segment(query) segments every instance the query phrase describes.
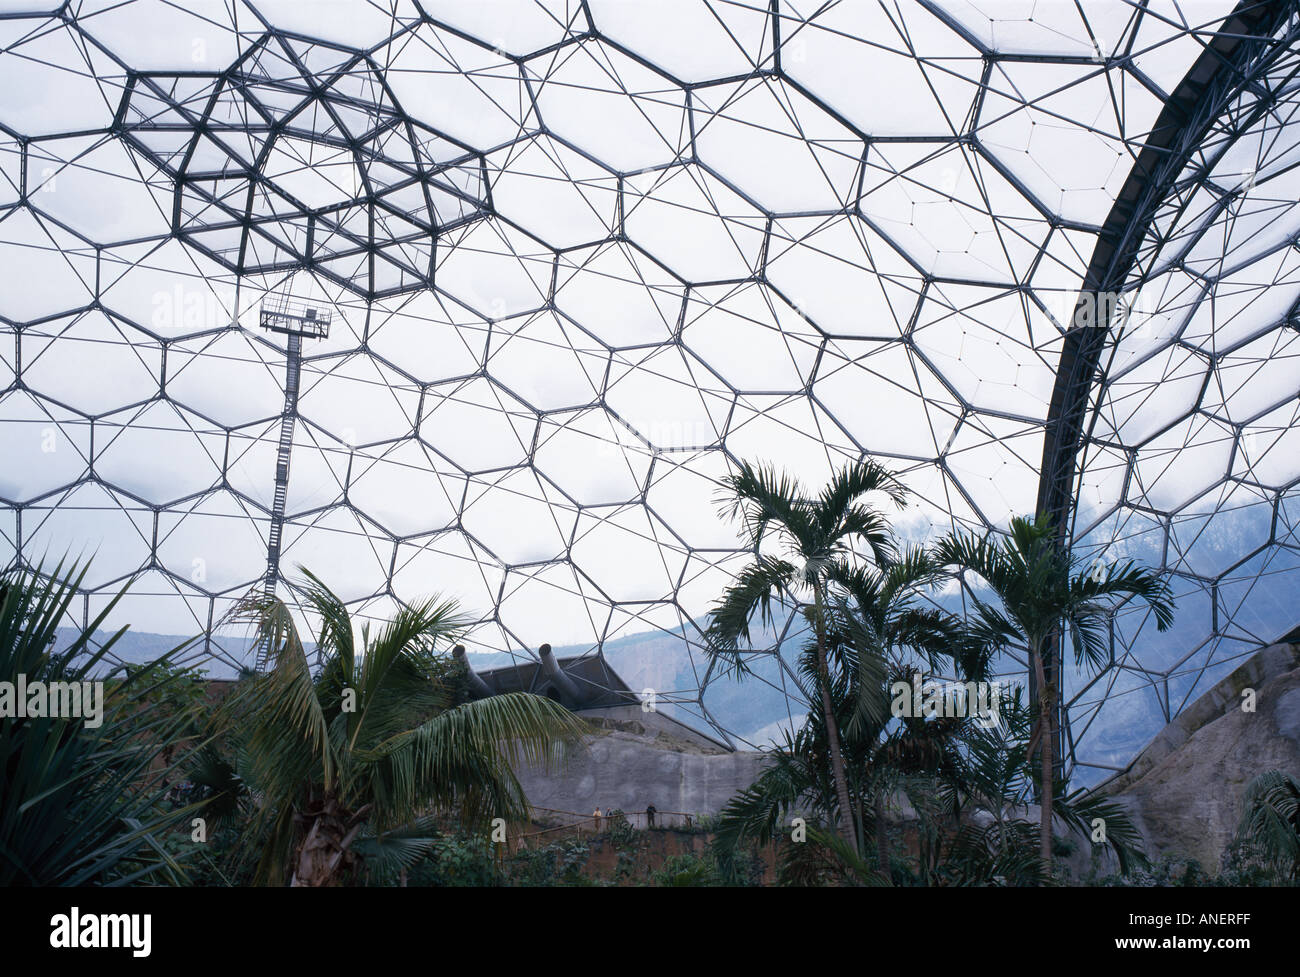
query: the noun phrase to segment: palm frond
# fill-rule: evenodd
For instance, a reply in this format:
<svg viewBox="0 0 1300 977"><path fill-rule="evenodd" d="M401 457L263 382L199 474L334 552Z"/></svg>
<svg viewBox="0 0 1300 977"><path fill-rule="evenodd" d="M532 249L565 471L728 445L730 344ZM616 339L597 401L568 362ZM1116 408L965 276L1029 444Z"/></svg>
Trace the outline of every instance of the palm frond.
<svg viewBox="0 0 1300 977"><path fill-rule="evenodd" d="M797 569L789 561L760 556L740 572L734 583L728 586L719 602L710 610L710 620L705 632L706 649L711 656L722 659L729 667L739 673L745 669L738 652L741 640L750 640L750 618L757 611L761 623L768 627L772 621L771 605L773 601L790 588L796 576Z"/></svg>

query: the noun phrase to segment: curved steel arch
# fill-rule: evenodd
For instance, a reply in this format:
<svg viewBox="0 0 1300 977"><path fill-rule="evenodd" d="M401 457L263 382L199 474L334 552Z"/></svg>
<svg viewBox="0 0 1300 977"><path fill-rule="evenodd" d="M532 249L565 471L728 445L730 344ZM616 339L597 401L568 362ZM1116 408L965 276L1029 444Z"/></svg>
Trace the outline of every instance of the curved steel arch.
<svg viewBox="0 0 1300 977"><path fill-rule="evenodd" d="M1101 361L1116 317L1121 324L1127 314L1116 299L1137 265L1138 251L1160 206L1174 190L1179 176L1237 93L1250 86L1270 61L1270 54L1287 46L1275 36L1300 9L1295 0L1243 0L1227 18L1177 88L1170 94L1101 229L1081 287L1072 322L1066 332L1045 425L1036 513L1050 517L1056 529L1058 547L1068 547L1072 542L1080 452L1089 418L1089 403L1103 376ZM1055 754L1060 772L1065 761L1063 716L1055 716ZM1029 669L1030 700L1035 696L1036 677ZM1058 653L1064 636L1057 634L1055 642ZM1056 669L1049 662L1048 675Z"/></svg>

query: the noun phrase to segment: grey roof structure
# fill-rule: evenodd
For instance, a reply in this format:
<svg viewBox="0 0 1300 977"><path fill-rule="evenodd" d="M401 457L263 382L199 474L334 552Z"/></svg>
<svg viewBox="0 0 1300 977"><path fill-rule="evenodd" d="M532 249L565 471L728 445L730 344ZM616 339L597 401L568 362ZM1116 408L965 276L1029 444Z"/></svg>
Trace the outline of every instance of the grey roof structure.
<svg viewBox="0 0 1300 977"><path fill-rule="evenodd" d="M610 657L633 688L655 687L669 711L737 742L758 742L805 711L792 664L802 622L791 606L753 654L763 715L710 676L699 639L705 612L746 557L714 505L717 481L738 459L765 458L815 484L842 462L869 454L895 469L915 494L898 527L918 542L956 526L991 532L1035 508L1057 514L1067 544L1092 559L1140 558L1174 575L1178 625L1164 636L1136 609L1115 616L1113 665L1098 677L1069 676L1066 727L1071 769L1084 782L1123 766L1167 720L1246 656L1295 627L1300 561L1300 150L1297 4L1286 0L497 0L488 4L435 0L5 0L0 11L0 564L95 551L84 611L135 579L114 619L162 634L209 632L201 657L233 668L240 655L216 626L235 598L267 579L292 599L293 566L311 566L366 617L439 589L481 616L468 650L531 662L539 639ZM259 327L265 303L296 303L328 315L328 334L304 343ZM962 581L933 599L954 608L978 582Z"/></svg>

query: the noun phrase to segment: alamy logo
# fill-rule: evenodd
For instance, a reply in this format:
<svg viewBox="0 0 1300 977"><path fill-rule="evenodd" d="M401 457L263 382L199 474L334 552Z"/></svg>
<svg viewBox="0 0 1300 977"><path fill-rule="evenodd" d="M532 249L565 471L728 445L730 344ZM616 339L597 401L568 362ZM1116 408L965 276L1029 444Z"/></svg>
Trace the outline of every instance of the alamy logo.
<svg viewBox="0 0 1300 977"><path fill-rule="evenodd" d="M890 686L892 716L900 718L961 718L968 717L975 718L983 728L991 729L1000 723L1000 688L997 682L938 683L931 680L923 682L920 672L914 672L911 682L899 681Z"/></svg>
<svg viewBox="0 0 1300 977"><path fill-rule="evenodd" d="M151 950L151 914L81 914L78 907L73 906L68 914L57 914L51 917L50 945L54 948L80 949L93 948L130 948L134 957L149 957Z"/></svg>
<svg viewBox="0 0 1300 977"><path fill-rule="evenodd" d="M84 719L86 728L98 728L103 722L103 683L99 681L71 682L27 682L27 675L19 673L16 682L0 681L0 718L53 718Z"/></svg>

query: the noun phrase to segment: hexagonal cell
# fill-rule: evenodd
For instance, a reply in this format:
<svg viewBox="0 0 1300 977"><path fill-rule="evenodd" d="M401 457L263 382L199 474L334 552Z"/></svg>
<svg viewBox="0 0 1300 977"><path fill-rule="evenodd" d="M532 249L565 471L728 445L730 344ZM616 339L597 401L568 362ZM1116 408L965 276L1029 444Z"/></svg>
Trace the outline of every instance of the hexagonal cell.
<svg viewBox="0 0 1300 977"><path fill-rule="evenodd" d="M1300 394L1300 333L1281 326L1217 359L1205 401L1206 408L1227 421L1241 423L1296 399Z"/></svg>
<svg viewBox="0 0 1300 977"><path fill-rule="evenodd" d="M1036 425L1026 425L986 415L972 415L961 424L946 456L946 464L988 525L1003 526L1012 516L1032 513L1035 508L1038 483L1037 475L1042 456L1043 431Z"/></svg>
<svg viewBox="0 0 1300 977"><path fill-rule="evenodd" d="M555 248L560 249L605 239L614 231L618 202L618 179L609 169L569 149L554 139L539 136L487 157L487 169L496 211Z"/></svg>
<svg viewBox="0 0 1300 977"><path fill-rule="evenodd" d="M631 4L614 0L594 0L589 5L594 26L602 33L636 51L649 61L682 81L691 82L746 73L765 65L771 57L770 26L766 10L747 6L716 7L694 3L689 0L666 0L653 4ZM683 37L694 38L694 43L688 45L680 42ZM666 24L674 25L673 29L664 30Z"/></svg>
<svg viewBox="0 0 1300 977"><path fill-rule="evenodd" d="M47 221L41 222L27 207L19 207L0 220L0 264L11 282L40 282L39 288L6 288L0 292L0 316L20 322L52 316L67 310L83 308L93 301L93 285L96 274L96 260L83 243Z"/></svg>
<svg viewBox="0 0 1300 977"><path fill-rule="evenodd" d="M351 452L331 438L319 437L313 429L298 423L294 430L286 507L286 512L293 515L311 512L338 503L342 498L347 481ZM268 512L273 504L278 443L281 426L279 418L271 422L252 425L231 432L227 449L226 476L231 488Z"/></svg>
<svg viewBox="0 0 1300 977"><path fill-rule="evenodd" d="M104 53L84 43L72 25L55 25L45 18L9 20L0 36L0 89L15 95L0 105L0 122L21 135L32 136L103 129L109 126L122 96L122 69Z"/></svg>
<svg viewBox="0 0 1300 977"><path fill-rule="evenodd" d="M743 684L727 680L710 682L702 697L703 705L713 719L747 744L765 744L779 739L782 730L793 730L802 725L804 716L788 700L791 691L797 691L797 682L782 668L780 656L773 654L757 654L747 657L746 662L749 672Z"/></svg>
<svg viewBox="0 0 1300 977"><path fill-rule="evenodd" d="M842 209L856 192L865 143L858 136L801 93L779 81L761 78L692 89L692 109L696 156L769 212L790 213Z"/></svg>
<svg viewBox="0 0 1300 977"><path fill-rule="evenodd" d="M560 255L555 296L556 307L601 341L614 348L664 342L672 337L680 316L685 289L678 280L636 248L622 242L616 242Z"/></svg>
<svg viewBox="0 0 1300 977"><path fill-rule="evenodd" d="M1177 611L1170 630L1160 632L1150 611L1139 602L1129 602L1116 617L1116 655L1131 667L1157 672L1165 672L1182 667L1213 633L1212 622L1213 605L1211 593L1205 584L1174 574L1168 580Z"/></svg>
<svg viewBox="0 0 1300 977"><path fill-rule="evenodd" d="M1037 200L1067 220L1097 224L1108 213L1132 166L1133 152L1125 143L1125 134L1147 131L1156 120L1163 103L1127 71L1099 72L1094 65L1082 65L1065 72L1060 64L1003 62L994 68L994 81L980 109L980 142L1036 196ZM1087 127L1062 124L1062 119L1089 119Z"/></svg>
<svg viewBox="0 0 1300 977"><path fill-rule="evenodd" d="M682 338L687 347L738 390L769 392L779 390L797 391L805 386L819 351L822 337L793 308L770 289L754 285L737 288L715 286L692 289L686 308Z"/></svg>
<svg viewBox="0 0 1300 977"><path fill-rule="evenodd" d="M1014 285L1026 279L1050 232L1047 221L1020 192L979 155L963 146L937 152L930 145L906 143L875 144L871 147L859 206L864 215L923 271L936 276Z"/></svg>
<svg viewBox="0 0 1300 977"><path fill-rule="evenodd" d="M462 516L462 525L465 531L506 565L530 564L557 559L565 553L572 537L575 514L556 491L549 489L531 470L521 469L498 476L489 481L476 479L469 486Z"/></svg>
<svg viewBox="0 0 1300 977"><path fill-rule="evenodd" d="M158 527L158 559L164 568L184 580L196 591L218 592L250 586L265 574L267 557L267 522L258 518L246 505L228 492L220 491L205 497L181 510L168 510L160 513Z"/></svg>
<svg viewBox="0 0 1300 977"><path fill-rule="evenodd" d="M802 397L769 397L747 396L740 399L733 414L727 440L727 448L735 457L745 459L779 459L783 467L798 474L808 485L823 485L835 470L859 454L830 417Z"/></svg>
<svg viewBox="0 0 1300 977"><path fill-rule="evenodd" d="M1084 709L1071 709L1071 722L1090 719L1088 738L1074 750L1079 761L1113 769L1121 766L1147 744L1167 723L1167 715L1153 680L1143 675L1125 670L1113 670L1107 674L1106 681L1090 696L1091 715ZM1076 721L1075 712L1083 714Z"/></svg>
<svg viewBox="0 0 1300 977"><path fill-rule="evenodd" d="M569 415L550 415L541 421L535 463L537 470L580 505L593 505L629 502L639 498L651 461L651 451L624 425L619 423L604 410L596 409Z"/></svg>
<svg viewBox="0 0 1300 977"><path fill-rule="evenodd" d="M1241 635L1256 643L1266 645L1279 641L1295 627L1296 612L1294 582L1300 570L1300 551L1282 546L1272 546L1236 567L1218 581L1220 631Z"/></svg>
<svg viewBox="0 0 1300 977"><path fill-rule="evenodd" d="M473 615L489 614L496 605L505 574L504 568L489 554L456 530L398 544L391 585L400 600L413 601L436 593L459 602L464 612Z"/></svg>
<svg viewBox="0 0 1300 977"><path fill-rule="evenodd" d="M88 468L90 450L90 424L54 404L42 401L25 392L16 390L0 397L0 453L9 461L0 471L0 497L19 502L31 499L60 487L68 486L83 475Z"/></svg>
<svg viewBox="0 0 1300 977"><path fill-rule="evenodd" d="M733 398L699 361L675 348L667 347L648 352L630 353L613 364L606 400L607 406L653 447L676 450L693 450L716 443L726 429Z"/></svg>
<svg viewBox="0 0 1300 977"><path fill-rule="evenodd" d="M143 0L143 3L126 6L101 2L82 10L88 15L85 28L95 39L128 63L141 70L194 70L196 64L223 67L236 60L240 48L239 39L223 22L227 10L223 0L190 0L183 9L163 0ZM147 33L140 30L141 21L150 25Z"/></svg>
<svg viewBox="0 0 1300 977"><path fill-rule="evenodd" d="M116 486L155 504L162 504L191 495L217 484L221 478L226 440L223 432L215 431L198 417L165 402L156 402L143 408L106 416L96 423L94 468L97 475Z"/></svg>
<svg viewBox="0 0 1300 977"><path fill-rule="evenodd" d="M1244 485L1226 482L1191 502L1172 517L1170 526L1171 548L1181 556L1177 567L1205 577L1216 577L1238 564L1269 542L1273 531L1274 504L1269 495Z"/></svg>
<svg viewBox="0 0 1300 977"><path fill-rule="evenodd" d="M433 382L471 375L481 369L485 360L489 329L487 321L448 301L434 292L422 292L372 306L368 346L371 352L423 382Z"/></svg>
<svg viewBox="0 0 1300 977"><path fill-rule="evenodd" d="M284 367L282 363L266 359L268 350L242 331L231 331L220 335L181 341L168 347L166 392L173 400L221 425L236 427L273 417L282 412L284 404Z"/></svg>
<svg viewBox="0 0 1300 977"><path fill-rule="evenodd" d="M24 549L33 563L53 565L63 556L89 564L84 583L87 588L95 588L120 580L149 563L153 540L153 512L99 484L84 483L29 508L24 515Z"/></svg>
<svg viewBox="0 0 1300 977"><path fill-rule="evenodd" d="M400 438L413 433L421 400L419 388L368 355L353 355L339 361L314 359L303 364L298 409L303 420L318 426L327 434L345 445L363 445Z"/></svg>
<svg viewBox="0 0 1300 977"><path fill-rule="evenodd" d="M423 22L410 31L409 39L394 49L383 77L407 113L441 132L480 150L492 149L516 137L532 115L530 102L515 62L486 44L476 43Z"/></svg>
<svg viewBox="0 0 1300 977"><path fill-rule="evenodd" d="M1142 446L1138 452L1128 498L1168 511L1174 510L1225 478L1236 438L1232 431L1206 417L1198 415L1184 420Z"/></svg>
<svg viewBox="0 0 1300 977"><path fill-rule="evenodd" d="M663 600L671 597L684 564L684 551L660 523L639 506L588 509L579 516L571 553L575 565L593 580L600 581L601 590L615 602Z"/></svg>
<svg viewBox="0 0 1300 977"><path fill-rule="evenodd" d="M944 284L931 290L921 308L913 334L913 343L930 366L973 407L1034 418L1045 416L1052 393L1060 344L1060 333L1034 303L1025 303L1020 295Z"/></svg>
<svg viewBox="0 0 1300 977"><path fill-rule="evenodd" d="M975 48L940 19L922 8L891 9L873 4L839 4L810 10L805 23L782 29L782 64L787 73L871 136L940 135L956 133L965 122L980 83ZM882 97L882 79L888 79L888 97Z"/></svg>
<svg viewBox="0 0 1300 977"><path fill-rule="evenodd" d="M506 576L499 611L502 627L526 648L535 648L542 644L592 646L601 639L609 614L608 604L590 589L571 567L564 564L510 571Z"/></svg>
<svg viewBox="0 0 1300 977"><path fill-rule="evenodd" d="M1126 445L1138 444L1162 431L1175 422L1186 417L1200 405L1210 367L1205 358L1183 347L1173 347L1156 353L1131 369L1107 381L1100 417L1099 432Z"/></svg>
<svg viewBox="0 0 1300 977"><path fill-rule="evenodd" d="M858 443L880 453L937 458L947 445L963 409L907 344L839 340L829 344L820 364L813 392L815 397ZM862 395L865 389L873 391L869 400Z"/></svg>
<svg viewBox="0 0 1300 977"><path fill-rule="evenodd" d="M518 464L527 458L532 449L537 423L536 415L531 409L488 380L476 379L465 382L432 388L426 393L419 432L420 438L467 472L487 471Z"/></svg>
<svg viewBox="0 0 1300 977"><path fill-rule="evenodd" d="M1279 487L1291 484L1300 476L1300 403L1290 403L1262 416L1243 428L1238 443L1234 472L1239 477L1268 486Z"/></svg>
<svg viewBox="0 0 1300 977"><path fill-rule="evenodd" d="M123 246L107 250L101 266L101 290L103 303L116 314L155 335L168 338L223 329L238 321L256 297L249 291L238 291L231 275L178 240L170 239L156 245L127 247ZM256 328L255 307L251 324Z"/></svg>
<svg viewBox="0 0 1300 977"><path fill-rule="evenodd" d="M107 615L97 633L99 641L126 625L136 637L136 641L119 641L108 653L99 674L106 672L113 662L145 663L152 660L163 650L170 651L180 640L203 635L209 625L209 599L202 592L160 571L151 569L134 576L125 586L125 593ZM213 661L200 637L172 658L174 664L183 667L194 665L208 672L209 677L235 678L233 670L213 668ZM86 611L92 621L123 588L125 582L115 582L87 595ZM143 633L157 635L156 641L141 640ZM68 623L75 628L84 622L76 621Z"/></svg>
<svg viewBox="0 0 1300 977"><path fill-rule="evenodd" d="M758 271L766 223L762 212L695 164L682 164L631 176L624 183L624 229L630 239L678 275L693 283L745 278Z"/></svg>
<svg viewBox="0 0 1300 977"><path fill-rule="evenodd" d="M162 356L160 348L138 332L99 312L89 312L77 316L53 320L24 330L20 338L25 380L34 389L70 408L92 416L155 397L159 390Z"/></svg>
<svg viewBox="0 0 1300 977"><path fill-rule="evenodd" d="M719 451L693 454L663 454L656 458L645 503L661 521L670 527L676 537L697 549L724 549L738 546L737 528L727 523L717 512L717 497L721 487L721 479L730 472L725 458Z"/></svg>
<svg viewBox="0 0 1300 977"><path fill-rule="evenodd" d="M787 218L775 224L768 256L768 279L795 308L826 333L891 339L903 334L921 293L922 277L889 243L856 216L828 218ZM854 295L852 303L841 300L844 295Z"/></svg>
<svg viewBox="0 0 1300 977"><path fill-rule="evenodd" d="M613 607L611 614L611 624L604 638L603 654L614 670L638 693L650 689L658 701L661 697L696 696L707 666L693 654L692 647L682 636L689 625L681 610L669 604L651 603Z"/></svg>
<svg viewBox="0 0 1300 977"><path fill-rule="evenodd" d="M1218 275L1210 285L1207 299L1198 303L1187 324L1183 337L1210 353L1228 350L1274 325L1282 322L1300 297L1300 253L1285 248L1272 255L1244 265L1227 274Z"/></svg>
<svg viewBox="0 0 1300 977"><path fill-rule="evenodd" d="M287 519L283 528L280 574L297 581L299 565L325 578L330 589L342 599L348 601L371 597L383 588L394 553L394 544L377 536L373 529L355 514L344 509L336 508L303 522Z"/></svg>
<svg viewBox="0 0 1300 977"><path fill-rule="evenodd" d="M104 244L169 234L171 227L172 190L140 180L130 153L121 142L104 140L99 136L79 136L61 139L51 139L32 144L28 154L29 201L36 209L96 241Z"/></svg>
<svg viewBox="0 0 1300 977"><path fill-rule="evenodd" d="M545 311L534 315L504 320L493 325L489 345L487 372L497 383L540 411L581 407L598 401L609 366L609 352L571 323L552 312Z"/></svg>
<svg viewBox="0 0 1300 977"><path fill-rule="evenodd" d="M387 447L354 451L348 495L349 500L395 536L409 536L445 528L455 521L466 490L466 480L450 465L417 440L409 439Z"/></svg>
<svg viewBox="0 0 1300 977"><path fill-rule="evenodd" d="M544 54L526 64L526 71L537 80L537 104L549 130L624 173L671 162L681 154L688 131L685 114L686 92L664 75L631 58L599 38ZM589 124L594 117L601 120L599 127Z"/></svg>
<svg viewBox="0 0 1300 977"><path fill-rule="evenodd" d="M450 295L480 316L495 319L540 308L546 302L555 257L549 249L502 223L478 222L467 230L456 234L439 253L440 257L435 273L439 289Z"/></svg>

